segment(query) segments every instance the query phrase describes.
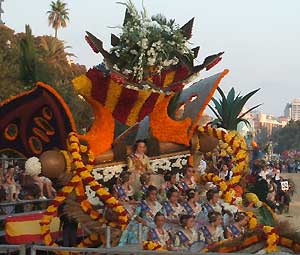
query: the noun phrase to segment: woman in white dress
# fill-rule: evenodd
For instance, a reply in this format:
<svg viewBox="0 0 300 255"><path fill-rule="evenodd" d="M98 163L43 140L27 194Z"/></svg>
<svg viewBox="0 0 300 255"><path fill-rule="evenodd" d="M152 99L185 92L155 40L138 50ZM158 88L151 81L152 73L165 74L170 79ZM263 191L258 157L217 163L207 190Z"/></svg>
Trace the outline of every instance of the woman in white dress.
<svg viewBox="0 0 300 255"><path fill-rule="evenodd" d="M245 233L249 220L249 218L245 212L237 212L234 216L234 223L226 227L225 235L227 239L232 238L236 238L241 236Z"/></svg>
<svg viewBox="0 0 300 255"><path fill-rule="evenodd" d="M166 228L164 228L165 222L165 215L159 212L155 215L154 220L155 226L154 228L150 228L148 235L148 241L152 241L158 243L162 248L166 249L170 249L170 245L171 243L170 239L170 235Z"/></svg>
<svg viewBox="0 0 300 255"><path fill-rule="evenodd" d="M200 237L201 240L205 241L206 245L211 245L222 240L224 240L224 231L222 227L223 223L223 221L221 213L217 212L209 212L208 215L209 224L206 225L200 228L201 232Z"/></svg>
<svg viewBox="0 0 300 255"><path fill-rule="evenodd" d="M194 226L195 222L194 217L191 215L182 215L180 219L181 226L182 226L181 230L178 231L175 238L174 247L175 250L192 250L193 247L197 247L198 251L200 251L203 246L202 243L199 238L199 233L195 230Z"/></svg>
<svg viewBox="0 0 300 255"><path fill-rule="evenodd" d="M184 209L180 203L178 202L179 196L179 191L174 188L170 188L167 192L167 199L163 204L163 209L166 220L166 227L171 233L175 233L179 230L180 224L179 220L180 216L184 214Z"/></svg>

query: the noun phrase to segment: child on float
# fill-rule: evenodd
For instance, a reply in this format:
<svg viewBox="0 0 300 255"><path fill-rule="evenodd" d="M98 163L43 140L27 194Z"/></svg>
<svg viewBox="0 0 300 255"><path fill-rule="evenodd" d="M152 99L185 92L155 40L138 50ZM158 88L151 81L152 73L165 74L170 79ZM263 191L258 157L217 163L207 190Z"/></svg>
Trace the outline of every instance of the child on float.
<svg viewBox="0 0 300 255"><path fill-rule="evenodd" d="M245 233L249 220L249 218L245 212L237 212L234 216L234 223L226 227L225 234L226 239L233 238L237 238L241 236Z"/></svg>
<svg viewBox="0 0 300 255"><path fill-rule="evenodd" d="M180 216L184 214L184 209L182 205L178 202L179 196L179 191L174 188L170 188L167 192L167 199L163 204L163 210L166 221L166 227L170 232L174 234L175 233L179 230L180 224L179 220Z"/></svg>
<svg viewBox="0 0 300 255"><path fill-rule="evenodd" d="M170 249L171 241L170 235L167 229L164 227L165 223L165 215L159 212L155 215L154 219L155 227L150 229L148 233L148 240L151 241L155 242L162 246L162 248L169 250Z"/></svg>
<svg viewBox="0 0 300 255"><path fill-rule="evenodd" d="M222 226L223 224L223 219L221 213L212 211L214 212L208 212L208 224L200 228L200 239L204 241L205 241L206 245L211 245L222 240L224 240L224 231Z"/></svg>
<svg viewBox="0 0 300 255"><path fill-rule="evenodd" d="M195 171L191 166L186 167L183 172L184 175L182 179L179 183L178 186L181 191L182 192L186 192L192 189L196 189L197 187L197 185L194 177Z"/></svg>
<svg viewBox="0 0 300 255"><path fill-rule="evenodd" d="M204 242L200 241L199 234L195 229L194 227L195 223L195 220L193 215L182 215L180 218L181 230L179 230L176 234L174 244L174 250L185 250L194 251L192 250L200 251L204 246Z"/></svg>
<svg viewBox="0 0 300 255"><path fill-rule="evenodd" d="M134 214L131 218L131 220L128 225L125 231L123 231L119 244L119 246L123 246L127 244L139 244L138 236L139 228L139 224L142 224L142 241L148 240L147 239L149 228L155 228L154 219L155 215L162 209L162 205L157 201L157 187L150 185L148 188L145 199L140 202L136 209Z"/></svg>

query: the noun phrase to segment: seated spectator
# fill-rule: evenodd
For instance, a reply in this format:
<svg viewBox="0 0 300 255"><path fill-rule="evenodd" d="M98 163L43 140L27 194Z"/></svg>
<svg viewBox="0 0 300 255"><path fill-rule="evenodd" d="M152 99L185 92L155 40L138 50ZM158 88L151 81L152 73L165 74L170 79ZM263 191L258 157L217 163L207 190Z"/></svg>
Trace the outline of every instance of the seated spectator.
<svg viewBox="0 0 300 255"><path fill-rule="evenodd" d="M56 192L52 185L52 184L51 180L46 177L42 176L40 176L41 172L41 164L38 158L36 157L32 157L27 160L25 164L25 175L30 175L34 183L35 184L39 187L41 192L40 194L40 198L44 199L48 198L50 199L54 197Z"/></svg>
<svg viewBox="0 0 300 255"><path fill-rule="evenodd" d="M18 195L20 191L20 187L15 181L14 176L15 170L13 166L9 166L7 169L7 172L5 176L5 186L7 187L8 193L8 198L7 196L8 201L15 201L19 199L18 196Z"/></svg>
<svg viewBox="0 0 300 255"><path fill-rule="evenodd" d="M233 174L232 170L229 168L227 164L223 164L219 174L219 177L225 180L225 181L229 181L232 178Z"/></svg>

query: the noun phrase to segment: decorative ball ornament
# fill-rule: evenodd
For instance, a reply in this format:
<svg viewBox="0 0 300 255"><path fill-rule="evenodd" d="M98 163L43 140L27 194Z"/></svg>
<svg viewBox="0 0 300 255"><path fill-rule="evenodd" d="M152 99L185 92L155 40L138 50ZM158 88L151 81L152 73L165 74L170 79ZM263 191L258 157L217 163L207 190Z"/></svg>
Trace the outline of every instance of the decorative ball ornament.
<svg viewBox="0 0 300 255"><path fill-rule="evenodd" d="M41 154L40 159L40 160L42 167L42 175L47 177L50 178L56 178L66 171L67 164L66 163L64 155L59 151L50 150L45 152Z"/></svg>
<svg viewBox="0 0 300 255"><path fill-rule="evenodd" d="M204 134L198 134L199 140L199 146L200 146L199 150L204 153L210 152L214 150L218 145L219 144L219 140L216 138L212 136Z"/></svg>

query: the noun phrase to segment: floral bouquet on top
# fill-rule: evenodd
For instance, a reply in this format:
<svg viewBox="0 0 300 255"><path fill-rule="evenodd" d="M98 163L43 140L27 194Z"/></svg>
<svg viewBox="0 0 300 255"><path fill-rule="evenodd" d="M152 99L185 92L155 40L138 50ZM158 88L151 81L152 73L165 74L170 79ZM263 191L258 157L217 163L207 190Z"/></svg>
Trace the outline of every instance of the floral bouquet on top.
<svg viewBox="0 0 300 255"><path fill-rule="evenodd" d="M199 72L203 69L210 69L220 61L223 52L207 57L203 63L198 66L194 66L193 61L197 57L200 47L190 49L189 40L192 35L193 19L181 27L175 23L174 18L169 20L161 14L150 17L148 17L146 10L139 12L131 1L118 3L126 6L126 13L119 37L113 34L111 36L111 41L112 47L109 52L103 49L103 42L87 31L86 40L96 53L101 53L104 57L105 66L108 70L113 71L126 78L126 80L136 84L148 82L150 84L159 85L157 80L165 76L165 73L176 72L175 79L171 79L164 87L169 87L172 82L185 80L194 74Z"/></svg>

